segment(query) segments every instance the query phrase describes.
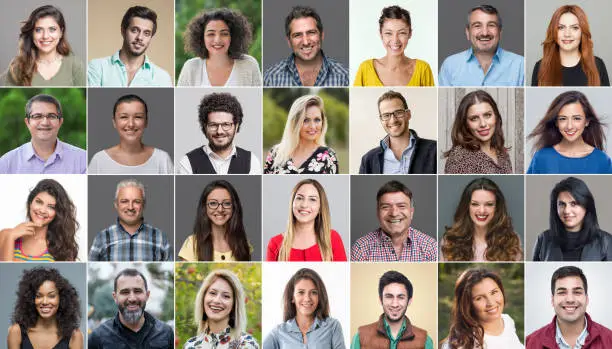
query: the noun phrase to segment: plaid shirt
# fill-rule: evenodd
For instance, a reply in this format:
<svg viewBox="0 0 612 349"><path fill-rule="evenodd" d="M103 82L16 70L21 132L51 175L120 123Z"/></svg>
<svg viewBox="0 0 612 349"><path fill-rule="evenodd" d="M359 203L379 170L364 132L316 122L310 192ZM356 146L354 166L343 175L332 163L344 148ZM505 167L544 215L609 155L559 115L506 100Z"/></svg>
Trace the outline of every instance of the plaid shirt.
<svg viewBox="0 0 612 349"><path fill-rule="evenodd" d="M150 225L143 222L134 234L129 234L121 225L117 218L117 223L98 233L95 238L89 254L89 261L164 261L173 260L169 242L164 232Z"/></svg>
<svg viewBox="0 0 612 349"><path fill-rule="evenodd" d="M288 58L278 63L265 71L264 78L264 86L303 86L296 66L293 52ZM345 87L349 86L348 69L338 62L333 59L326 57L321 50L323 62L316 79L314 86L341 86Z"/></svg>
<svg viewBox="0 0 612 349"><path fill-rule="evenodd" d="M393 247L391 238L384 233L381 228L373 232L368 233L364 236L358 239L353 245L351 251L351 261L384 261L395 262L400 261L404 262L427 261L437 261L437 244L435 239L411 227L408 232L408 238L404 241L401 256L398 257Z"/></svg>

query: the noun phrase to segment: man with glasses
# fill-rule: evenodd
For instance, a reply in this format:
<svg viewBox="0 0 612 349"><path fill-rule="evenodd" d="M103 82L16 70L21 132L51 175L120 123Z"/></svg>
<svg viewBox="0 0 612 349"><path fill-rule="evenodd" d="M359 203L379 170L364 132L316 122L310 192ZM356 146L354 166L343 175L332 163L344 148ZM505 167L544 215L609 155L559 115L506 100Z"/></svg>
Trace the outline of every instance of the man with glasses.
<svg viewBox="0 0 612 349"><path fill-rule="evenodd" d="M58 132L64 120L60 103L57 99L49 95L41 94L33 97L26 104L26 116L24 121L31 134L31 141L20 146L6 153L0 159L0 173L21 174L81 174L86 173L87 162L85 150L63 142L58 139Z"/></svg>
<svg viewBox="0 0 612 349"><path fill-rule="evenodd" d="M260 162L252 152L243 149L234 145L235 134L239 131L242 124L243 114L242 108L237 98L228 93L212 93L203 97L198 108L198 116L201 129L207 139L208 143L189 152L181 159L178 165L178 173L187 174L261 174L262 170Z"/></svg>
<svg viewBox="0 0 612 349"><path fill-rule="evenodd" d="M386 92L378 99L379 119L388 136L381 141L379 146L367 152L362 158L359 173L364 174L435 174L437 167L437 141L419 138L415 131L409 129L409 122L411 118L411 112L408 107L406 100L400 93L391 90Z"/></svg>

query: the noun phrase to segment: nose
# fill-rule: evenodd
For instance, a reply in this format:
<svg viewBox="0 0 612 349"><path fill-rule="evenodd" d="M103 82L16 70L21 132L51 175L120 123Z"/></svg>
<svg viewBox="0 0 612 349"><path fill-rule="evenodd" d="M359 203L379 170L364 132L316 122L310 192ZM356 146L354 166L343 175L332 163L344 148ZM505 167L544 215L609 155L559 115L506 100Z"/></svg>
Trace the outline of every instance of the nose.
<svg viewBox="0 0 612 349"><path fill-rule="evenodd" d="M486 122L484 118L480 118L479 120L480 124L480 127L483 128L486 126Z"/></svg>

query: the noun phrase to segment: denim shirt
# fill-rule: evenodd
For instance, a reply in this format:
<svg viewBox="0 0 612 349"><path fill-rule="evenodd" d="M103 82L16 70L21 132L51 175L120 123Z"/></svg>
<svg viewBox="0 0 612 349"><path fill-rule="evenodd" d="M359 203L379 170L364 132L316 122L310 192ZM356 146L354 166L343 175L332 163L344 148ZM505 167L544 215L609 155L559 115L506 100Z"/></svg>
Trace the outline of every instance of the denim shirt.
<svg viewBox="0 0 612 349"><path fill-rule="evenodd" d="M309 349L346 349L342 329L338 320L329 317L322 320L316 318L306 334L306 343L303 343L302 334L296 322L295 318L289 320L279 325L273 330L270 333L263 343L263 349L292 349L296 348Z"/></svg>

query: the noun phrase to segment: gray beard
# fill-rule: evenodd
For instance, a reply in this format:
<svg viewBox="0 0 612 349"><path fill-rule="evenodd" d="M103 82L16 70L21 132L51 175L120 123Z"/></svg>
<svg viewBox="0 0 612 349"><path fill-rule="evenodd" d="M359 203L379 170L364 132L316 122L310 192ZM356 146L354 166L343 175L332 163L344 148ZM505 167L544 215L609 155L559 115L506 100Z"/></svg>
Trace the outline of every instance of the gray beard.
<svg viewBox="0 0 612 349"><path fill-rule="evenodd" d="M146 306L146 303L142 304L139 305L141 305L139 309L134 311L129 311L126 306L118 304L119 311L121 314L125 322L132 325L137 324L144 314L144 310Z"/></svg>

